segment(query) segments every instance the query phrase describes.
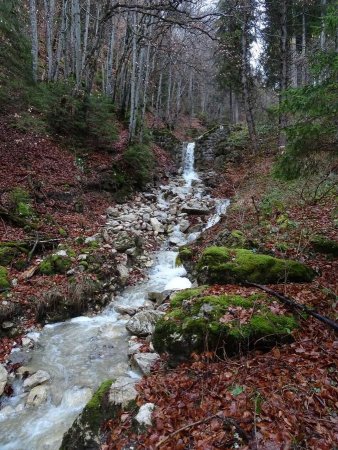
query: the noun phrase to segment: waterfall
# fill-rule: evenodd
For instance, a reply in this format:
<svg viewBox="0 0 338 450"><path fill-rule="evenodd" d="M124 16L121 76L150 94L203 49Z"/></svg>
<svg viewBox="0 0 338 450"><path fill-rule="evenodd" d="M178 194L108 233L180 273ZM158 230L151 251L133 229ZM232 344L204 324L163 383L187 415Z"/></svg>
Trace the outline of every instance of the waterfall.
<svg viewBox="0 0 338 450"><path fill-rule="evenodd" d="M191 186L193 180L199 180L199 178L197 174L194 169L195 157L195 152L194 154L195 146L195 142L189 142L191 143L187 143L184 149L183 170L183 177L186 183L186 186L189 187Z"/></svg>

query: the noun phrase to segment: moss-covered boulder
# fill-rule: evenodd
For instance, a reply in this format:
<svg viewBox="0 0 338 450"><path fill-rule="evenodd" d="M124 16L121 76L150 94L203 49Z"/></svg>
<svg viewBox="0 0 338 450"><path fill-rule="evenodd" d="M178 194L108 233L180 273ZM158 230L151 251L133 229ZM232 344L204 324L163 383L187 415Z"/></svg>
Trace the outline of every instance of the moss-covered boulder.
<svg viewBox="0 0 338 450"><path fill-rule="evenodd" d="M28 250L24 243L13 241L15 242L0 242L0 265L6 266L11 264L19 255L28 253Z"/></svg>
<svg viewBox="0 0 338 450"><path fill-rule="evenodd" d="M68 255L54 254L45 258L40 264L39 269L40 273L46 275L63 274L67 272L71 266L71 259Z"/></svg>
<svg viewBox="0 0 338 450"><path fill-rule="evenodd" d="M114 412L110 406L108 397L110 388L113 380L108 380L103 382L86 406L81 414L75 421L70 429L65 434L63 438L60 450L89 449L100 449L99 432L101 424L114 416Z"/></svg>
<svg viewBox="0 0 338 450"><path fill-rule="evenodd" d="M179 248L179 251L175 262L176 266L180 266L184 264L184 263L188 263L192 259L193 253L192 249L188 247L184 246Z"/></svg>
<svg viewBox="0 0 338 450"><path fill-rule="evenodd" d="M257 254L252 251L244 249L231 249L224 247L208 247L203 253L196 267L198 281L207 284L217 283L223 284L250 281L265 284L283 282L309 282L314 278L315 273L312 269L297 261L279 259L268 255Z"/></svg>
<svg viewBox="0 0 338 450"><path fill-rule="evenodd" d="M10 283L7 269L4 267L0 266L0 290L2 290L10 288Z"/></svg>
<svg viewBox="0 0 338 450"><path fill-rule="evenodd" d="M4 246L2 247L0 247L0 265L6 266L10 264L20 253L20 251L14 247L10 247Z"/></svg>
<svg viewBox="0 0 338 450"><path fill-rule="evenodd" d="M326 237L322 235L316 235L311 239L311 243L316 252L321 253L327 254L335 256L338 256L338 241L329 239Z"/></svg>
<svg viewBox="0 0 338 450"><path fill-rule="evenodd" d="M104 381L85 407L83 411L74 422L70 429L66 432L63 438L60 450L91 450L100 449L106 437L102 431L102 427L107 420L116 418L123 408L131 411L136 409L136 401L137 392L134 386L136 380L128 377L119 377L115 380Z"/></svg>
<svg viewBox="0 0 338 450"><path fill-rule="evenodd" d="M281 313L277 314L278 309L273 301L265 294L253 295L246 297L235 295L205 295L203 292L206 288L183 290L172 299L170 309L164 317L157 322L153 336L153 344L156 351L160 353L167 352L175 359L184 359L190 356L192 352L211 351L217 351L230 356L250 349L254 347L263 348L269 348L279 342L286 342L292 340L290 332L298 326L294 316Z"/></svg>

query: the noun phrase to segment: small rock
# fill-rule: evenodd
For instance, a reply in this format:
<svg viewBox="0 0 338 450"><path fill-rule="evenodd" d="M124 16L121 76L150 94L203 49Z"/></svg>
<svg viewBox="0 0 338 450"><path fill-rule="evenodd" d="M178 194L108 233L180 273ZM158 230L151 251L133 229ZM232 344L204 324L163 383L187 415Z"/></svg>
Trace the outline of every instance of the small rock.
<svg viewBox="0 0 338 450"><path fill-rule="evenodd" d="M83 261L87 260L88 255L86 254L80 254L77 259L79 260L77 261Z"/></svg>
<svg viewBox="0 0 338 450"><path fill-rule="evenodd" d="M117 267L117 271L119 275L120 280L123 285L125 285L128 279L129 275L129 271L127 267L122 264L118 264Z"/></svg>
<svg viewBox="0 0 338 450"><path fill-rule="evenodd" d="M159 221L157 218L154 217L150 219L150 222L153 230L158 233L164 232L163 226Z"/></svg>
<svg viewBox="0 0 338 450"><path fill-rule="evenodd" d="M126 405L130 401L135 399L137 395L137 392L135 388L135 384L137 380L129 377L117 377L115 381L112 384L109 391L109 402L115 404L119 404Z"/></svg>
<svg viewBox="0 0 338 450"><path fill-rule="evenodd" d="M156 406L152 403L146 403L140 407L138 414L135 416L135 420L141 425L147 426L151 426L152 424L152 413Z"/></svg>
<svg viewBox="0 0 338 450"><path fill-rule="evenodd" d="M32 340L26 337L23 337L22 340L22 346L25 347L33 346L33 344Z"/></svg>
<svg viewBox="0 0 338 450"><path fill-rule="evenodd" d="M48 390L47 386L40 386L40 385L35 387L30 391L26 400L26 405L28 406L32 406L36 407L39 406L47 400L47 396Z"/></svg>
<svg viewBox="0 0 338 450"><path fill-rule="evenodd" d="M36 386L41 384L49 380L50 380L50 376L47 371L42 370L38 370L38 371L26 379L24 381L23 386L25 390L31 389Z"/></svg>
<svg viewBox="0 0 338 450"><path fill-rule="evenodd" d="M0 396L3 394L5 387L7 383L8 375L7 371L3 365L1 363L0 366Z"/></svg>
<svg viewBox="0 0 338 450"><path fill-rule="evenodd" d="M128 331L137 336L146 336L153 333L156 322L162 317L163 313L158 311L152 310L144 310L137 313L127 322L126 327Z"/></svg>
<svg viewBox="0 0 338 450"><path fill-rule="evenodd" d="M137 308L131 306L125 305L114 305L114 308L117 313L122 314L127 314L131 316L132 316L136 313L137 309Z"/></svg>
<svg viewBox="0 0 338 450"><path fill-rule="evenodd" d="M133 365L141 371L143 375L149 375L151 371L152 366L160 359L160 356L156 353L139 353L134 355L133 354L132 361L131 359Z"/></svg>
<svg viewBox="0 0 338 450"><path fill-rule="evenodd" d="M2 329L6 330L10 329L14 327L14 323L13 323L9 321L4 321L2 324Z"/></svg>

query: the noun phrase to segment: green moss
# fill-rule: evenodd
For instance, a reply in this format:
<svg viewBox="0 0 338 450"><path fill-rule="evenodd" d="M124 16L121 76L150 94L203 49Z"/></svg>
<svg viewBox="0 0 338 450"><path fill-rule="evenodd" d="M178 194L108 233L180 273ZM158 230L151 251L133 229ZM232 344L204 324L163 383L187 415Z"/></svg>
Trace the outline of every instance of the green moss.
<svg viewBox="0 0 338 450"><path fill-rule="evenodd" d="M71 266L71 261L69 257L68 256L54 255L50 255L41 262L39 268L40 273L44 274L44 275L63 274L67 272L67 270L69 270Z"/></svg>
<svg viewBox="0 0 338 450"><path fill-rule="evenodd" d="M171 305L174 306L180 306L184 300L188 299L195 296L199 295L205 288L203 285L202 287L189 289L182 290L176 293L171 301Z"/></svg>
<svg viewBox="0 0 338 450"><path fill-rule="evenodd" d="M255 346L268 347L273 345L277 342L290 339L290 332L297 327L297 323L293 316L287 315L275 315L269 308L270 299L266 294L252 295L245 298L237 295L203 296L198 296L194 290L186 290L179 293L179 298L174 298L171 303L171 309L156 325L153 337L153 343L157 352L167 352L178 359L188 357L192 352L224 348L228 355L232 355L238 352L247 350ZM235 314L243 313L248 308L248 312L244 314L246 318L244 322Z"/></svg>
<svg viewBox="0 0 338 450"><path fill-rule="evenodd" d="M6 266L10 264L15 258L17 256L20 254L20 251L14 247L0 247L0 265Z"/></svg>
<svg viewBox="0 0 338 450"><path fill-rule="evenodd" d="M299 282L310 281L314 278L315 273L312 269L297 261L279 259L267 255L257 254L251 251L243 249L231 249L223 247L210 247L204 251L200 260L197 265L198 275L199 282L218 283L224 284L235 282L243 282L247 281L267 284L285 281L290 281Z"/></svg>
<svg viewBox="0 0 338 450"><path fill-rule="evenodd" d="M21 188L17 187L11 191L10 196L11 204L12 202L11 208L14 213L23 218L32 218L34 215L34 209L32 208L30 196L28 192Z"/></svg>
<svg viewBox="0 0 338 450"><path fill-rule="evenodd" d="M58 232L60 236L65 237L67 237L68 234L66 230L62 228L59 228Z"/></svg>
<svg viewBox="0 0 338 450"><path fill-rule="evenodd" d="M6 268L1 266L0 267L0 289L6 289L10 288L10 284L8 276L8 272Z"/></svg>
<svg viewBox="0 0 338 450"><path fill-rule="evenodd" d="M87 404L84 409L82 415L82 420L94 435L97 433L102 423L105 419L105 413L108 393L113 381L114 380L108 380L103 382L94 394L91 399Z"/></svg>
<svg viewBox="0 0 338 450"><path fill-rule="evenodd" d="M334 256L338 256L338 242L334 240L329 239L324 236L320 235L319 235L312 237L311 243L314 249L319 253L330 254Z"/></svg>

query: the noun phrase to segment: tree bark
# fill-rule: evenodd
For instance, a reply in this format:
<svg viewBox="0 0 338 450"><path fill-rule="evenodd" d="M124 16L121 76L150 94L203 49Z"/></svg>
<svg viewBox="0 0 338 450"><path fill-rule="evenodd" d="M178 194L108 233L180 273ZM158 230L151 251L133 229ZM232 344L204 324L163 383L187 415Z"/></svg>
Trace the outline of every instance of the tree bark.
<svg viewBox="0 0 338 450"><path fill-rule="evenodd" d="M32 46L31 50L32 58L32 74L34 82L37 82L38 76L38 52L39 48L38 43L38 38L37 17L36 0L30 0L30 10L31 32L31 36Z"/></svg>

